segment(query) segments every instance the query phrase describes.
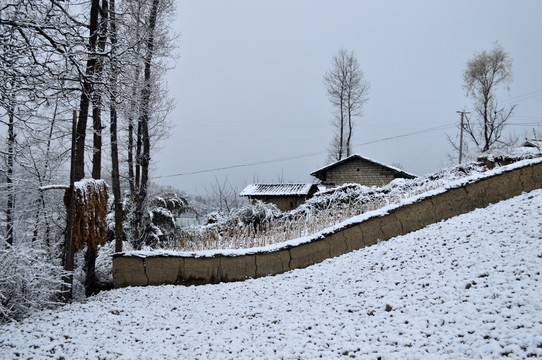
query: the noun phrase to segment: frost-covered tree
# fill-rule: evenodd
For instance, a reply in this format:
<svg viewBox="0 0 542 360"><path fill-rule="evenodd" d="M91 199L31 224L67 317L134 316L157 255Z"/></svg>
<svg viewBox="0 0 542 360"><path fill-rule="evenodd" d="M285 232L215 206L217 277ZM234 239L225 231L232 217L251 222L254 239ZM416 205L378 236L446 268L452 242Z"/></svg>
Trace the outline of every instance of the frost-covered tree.
<svg viewBox="0 0 542 360"><path fill-rule="evenodd" d="M150 198L149 205L149 210L144 218L146 238L146 245L155 246L163 245L175 239L178 234L179 227L176 220L182 213L193 209L187 198L175 192L165 192L154 195Z"/></svg>
<svg viewBox="0 0 542 360"><path fill-rule="evenodd" d="M125 127L127 134L127 154L126 163L131 196L134 205L131 213L132 227L130 237L133 244L137 247L146 242L143 219L147 202L151 153L157 141L165 136L168 128L165 118L173 105L168 99L163 81L167 68L165 60L170 57L174 48L169 26L169 19L175 12L175 2L171 0L137 0L122 2L118 12L124 14L122 21L118 20L119 40L122 39L124 46L130 49L126 53L126 63L119 77L124 99L122 109L122 114L127 123Z"/></svg>
<svg viewBox="0 0 542 360"><path fill-rule="evenodd" d="M77 164L75 180L83 178L88 153L92 155L93 178L102 178L101 143L101 132L109 111L111 125L110 129L113 188L117 213L122 215L120 178L133 178L121 174L129 168L123 166L123 154L128 152L118 140L127 137L122 132L128 109L133 110L134 127L131 134L137 139L133 146L135 158L129 169L139 169L138 187L132 192L141 200L142 213L146 211L145 190L140 186L148 182L151 150L161 135L160 131L167 131L164 120L170 107L162 81L166 68L163 61L170 53L167 16L173 15L174 0L78 0L62 1L40 0L3 0L0 5L0 133L5 136L0 146L0 225L1 246L17 246L28 241L35 250L42 249L49 255L43 259L55 264L61 260L69 271L73 268L67 250L71 240L59 245L60 236L67 232L61 193L57 189L65 187L69 177L67 166L74 109L78 130L75 137ZM87 137L88 119L92 119L92 137ZM119 226L118 233L119 242L124 230ZM138 227L144 228L139 220Z"/></svg>
<svg viewBox="0 0 542 360"><path fill-rule="evenodd" d="M52 165L52 161L41 158L35 163L37 167L27 161L30 153L35 160L40 152L37 148L32 150L33 146L40 143L35 141L36 135L41 134L41 149L48 148L46 156L53 154L51 138L61 139L62 135L59 118L62 111L58 106L72 90L71 86L74 72L73 61L77 56L75 40L78 36L77 28L63 32L70 20L52 1L4 1L0 10L0 122L6 126L6 146L3 152L4 163L0 170L5 174L5 187L2 192L6 197L6 241L11 244L15 242L14 223L16 216L16 193L19 186L24 190L33 180L39 185L33 187L36 191L48 171L43 165ZM27 174L17 173L23 170L30 170L31 178ZM28 204L23 204L22 209L29 209Z"/></svg>
<svg viewBox="0 0 542 360"><path fill-rule="evenodd" d="M351 155L351 142L353 134L354 122L355 118L363 115L363 106L367 100L369 85L363 75L359 62L352 52L348 53L346 49L340 49L338 53L332 58L331 64L331 68L324 76L324 83L331 103L334 109L332 124L334 132L329 151L329 160L336 161Z"/></svg>
<svg viewBox="0 0 542 360"><path fill-rule="evenodd" d="M65 109L73 104L69 100L76 90L80 52L79 43L83 26L61 4L55 1L5 0L0 5L0 122L6 131L6 147L1 150L4 160L0 170L5 176L5 186L0 186L0 198L2 202L2 216L6 221L6 231L0 237L0 248L5 259L10 260L0 266L12 266L2 271L17 274L0 281L0 293L19 309L6 316L19 316L27 309L37 308L53 301L52 294L59 292L61 282L59 238L65 224L57 216L63 213L60 196L39 192L39 188L62 179L61 168L65 160ZM25 266L32 266L30 272Z"/></svg>
<svg viewBox="0 0 542 360"><path fill-rule="evenodd" d="M494 48L489 51L485 50L475 54L473 58L468 61L463 75L464 85L467 95L474 100L474 114L465 118L464 131L480 151L485 152L496 147L510 145L512 141L503 139L503 131L508 121L514 112L516 105L508 107L498 105L497 92L499 87L507 88L512 80L512 58L502 47L499 43L495 43Z"/></svg>
<svg viewBox="0 0 542 360"><path fill-rule="evenodd" d="M115 244L115 252L122 252L123 232L123 223L122 225L123 211L120 178L119 151L118 142L118 110L119 84L118 84L120 69L120 58L118 42L118 36L116 8L116 4L115 0L109 0L109 35L111 47L110 53L109 72L108 83L110 90L110 104L109 106L110 118L111 177L113 197Z"/></svg>

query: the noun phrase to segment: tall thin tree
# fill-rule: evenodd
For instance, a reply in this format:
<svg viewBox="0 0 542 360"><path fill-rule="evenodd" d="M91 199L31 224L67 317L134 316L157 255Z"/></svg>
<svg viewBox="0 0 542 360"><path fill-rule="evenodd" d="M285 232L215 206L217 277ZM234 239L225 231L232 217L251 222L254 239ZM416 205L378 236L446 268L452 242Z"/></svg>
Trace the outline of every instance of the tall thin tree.
<svg viewBox="0 0 542 360"><path fill-rule="evenodd" d="M481 152L486 152L495 147L507 146L513 144L513 139L504 140L503 131L508 121L514 112L516 104L509 107L499 106L497 98L497 89L501 86L508 88L508 84L512 81L512 59L499 43L495 43L494 48L490 51L483 51L475 54L473 58L468 61L463 75L464 85L467 95L473 99L475 114L466 118L464 129L472 141Z"/></svg>
<svg viewBox="0 0 542 360"><path fill-rule="evenodd" d="M123 229L122 222L122 213L123 209L122 204L120 182L119 160L118 149L118 119L117 108L118 94L117 96L118 87L117 83L118 79L119 66L118 62L116 10L115 0L109 0L109 7L110 39L111 44L110 61L110 73L109 84L111 93L110 108L110 132L111 162L112 166L111 170L112 180L112 187L114 199L115 239L115 252L122 252Z"/></svg>
<svg viewBox="0 0 542 360"><path fill-rule="evenodd" d="M92 168L92 179L101 179L102 161L102 103L101 88L98 84L106 83L102 79L104 71L104 55L107 38L108 22L108 4L107 0L102 0L99 10L99 20L97 28L98 35L97 40L97 53L95 56L96 60L94 72L94 79L92 88L93 108L92 112L93 124L93 145ZM85 255L85 268L86 272L85 281L85 294L88 296L95 294L98 290L95 268L97 253L98 252L97 245L99 241L88 244Z"/></svg>
<svg viewBox="0 0 542 360"><path fill-rule="evenodd" d="M153 0L150 11L148 21L148 31L145 43L146 53L144 60L144 73L143 86L141 92L141 108L138 120L138 141L141 141L141 152L137 158L137 167L141 172L139 187L137 191L137 202L135 203L134 220L135 223L134 232L135 241L141 244L143 237L143 209L147 196L148 190L150 155L150 143L149 126L150 114L151 92L151 75L152 65L155 49L155 30L159 5L161 0Z"/></svg>
<svg viewBox="0 0 542 360"><path fill-rule="evenodd" d="M369 88L369 84L364 78L359 62L352 52L348 53L346 49L340 49L338 53L333 57L331 63L332 67L324 76L324 83L331 103L334 109L334 117L332 123L335 133L332 140L329 155L330 160L338 160L351 155L351 144L355 122L354 118L363 115L363 106L367 99L367 95Z"/></svg>
<svg viewBox="0 0 542 360"><path fill-rule="evenodd" d="M75 167L75 182L84 178L84 159L86 135L90 101L94 86L93 82L96 69L96 62L97 60L96 49L98 38L98 24L100 7L99 0L91 0L90 16L89 21L89 37L87 51L86 71L82 80L82 85L81 94L76 132Z"/></svg>

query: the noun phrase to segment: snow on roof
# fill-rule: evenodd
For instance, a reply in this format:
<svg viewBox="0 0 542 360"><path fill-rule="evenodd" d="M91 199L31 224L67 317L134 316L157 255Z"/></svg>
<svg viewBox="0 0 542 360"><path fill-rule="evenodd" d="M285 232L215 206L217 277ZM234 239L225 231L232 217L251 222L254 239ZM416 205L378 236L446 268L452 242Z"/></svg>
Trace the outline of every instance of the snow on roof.
<svg viewBox="0 0 542 360"><path fill-rule="evenodd" d="M303 196L308 194L313 186L317 186L315 184L307 183L289 183L287 184L252 184L247 186L240 194L240 196Z"/></svg>
<svg viewBox="0 0 542 360"><path fill-rule="evenodd" d="M540 139L526 139L524 143L520 146L525 147L532 147L536 148L540 150L542 149L542 140Z"/></svg>
<svg viewBox="0 0 542 360"><path fill-rule="evenodd" d="M356 158L370 162L392 170L405 176L408 178L415 178L416 175L406 172L396 167L379 162L366 157L364 157L358 154L355 154L343 159L312 172L311 175L317 177L317 174L326 171L339 165L354 159Z"/></svg>

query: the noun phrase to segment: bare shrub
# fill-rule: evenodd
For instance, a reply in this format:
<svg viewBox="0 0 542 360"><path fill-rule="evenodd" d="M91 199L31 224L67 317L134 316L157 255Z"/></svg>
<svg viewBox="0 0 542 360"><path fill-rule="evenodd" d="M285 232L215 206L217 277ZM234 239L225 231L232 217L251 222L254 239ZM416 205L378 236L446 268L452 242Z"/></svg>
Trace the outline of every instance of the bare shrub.
<svg viewBox="0 0 542 360"><path fill-rule="evenodd" d="M60 265L53 264L44 251L33 247L35 243L22 243L11 246L7 244L4 239L0 239L0 323L10 319L19 319L36 310L54 307L60 304L58 295L61 288L64 271Z"/></svg>

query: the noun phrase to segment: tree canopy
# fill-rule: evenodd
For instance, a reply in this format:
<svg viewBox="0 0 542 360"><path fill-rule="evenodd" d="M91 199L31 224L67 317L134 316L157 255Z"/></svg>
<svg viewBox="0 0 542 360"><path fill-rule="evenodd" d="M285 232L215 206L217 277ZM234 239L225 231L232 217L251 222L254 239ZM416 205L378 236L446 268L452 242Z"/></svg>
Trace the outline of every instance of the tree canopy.
<svg viewBox="0 0 542 360"><path fill-rule="evenodd" d="M467 117L464 129L479 150L485 152L495 147L510 145L512 141L503 139L503 131L516 106L504 107L499 105L497 98L497 90L503 86L507 91L512 79L512 58L502 47L499 43L495 43L493 50L476 53L473 58L468 61L463 75L464 85L467 95L474 100L474 119Z"/></svg>

